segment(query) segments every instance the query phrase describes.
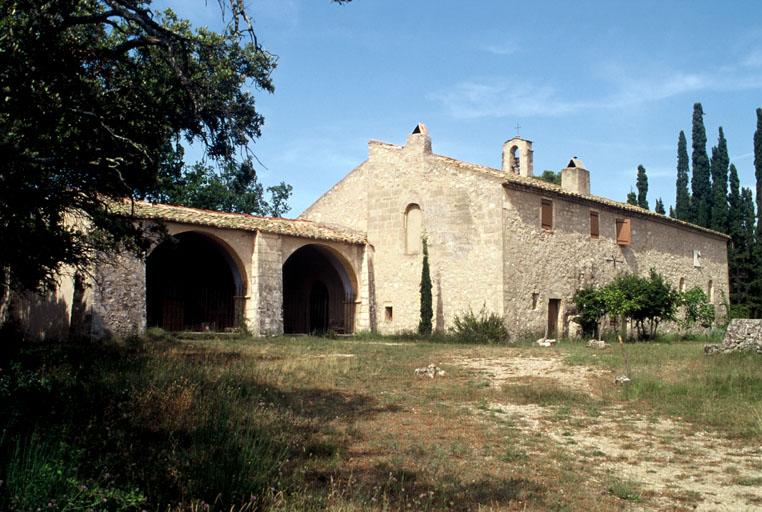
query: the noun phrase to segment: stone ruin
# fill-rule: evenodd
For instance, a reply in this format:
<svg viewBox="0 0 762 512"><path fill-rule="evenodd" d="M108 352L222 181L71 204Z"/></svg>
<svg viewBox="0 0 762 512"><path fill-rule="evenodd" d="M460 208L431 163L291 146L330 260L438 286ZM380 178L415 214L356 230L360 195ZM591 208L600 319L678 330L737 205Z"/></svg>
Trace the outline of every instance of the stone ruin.
<svg viewBox="0 0 762 512"><path fill-rule="evenodd" d="M732 319L727 329L724 340L722 344L717 344L705 345L704 350L706 354L737 352L755 352L762 355L762 319Z"/></svg>

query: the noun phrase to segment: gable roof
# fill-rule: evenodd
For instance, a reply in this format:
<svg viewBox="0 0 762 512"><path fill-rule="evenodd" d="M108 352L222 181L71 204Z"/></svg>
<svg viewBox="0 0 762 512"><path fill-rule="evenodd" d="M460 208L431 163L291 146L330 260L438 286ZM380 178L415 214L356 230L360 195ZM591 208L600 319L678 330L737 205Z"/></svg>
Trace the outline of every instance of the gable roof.
<svg viewBox="0 0 762 512"><path fill-rule="evenodd" d="M630 215L638 216L677 227L689 229L720 238L724 240L730 240L729 235L680 220L639 207L600 196L580 194L563 189L558 185L533 177L527 177L502 171L481 165L465 162L449 157L434 154L430 157L454 166L483 174L503 181L503 185L510 188L521 188L541 193L559 196L596 206L600 206L618 210Z"/></svg>
<svg viewBox="0 0 762 512"><path fill-rule="evenodd" d="M113 213L133 218L173 222L238 230L254 232L262 232L303 238L341 242L360 245L368 242L365 234L348 229L331 226L306 220L256 216L247 214L223 212L180 206L161 204L155 204L139 201L132 202L124 201L110 203L109 207Z"/></svg>

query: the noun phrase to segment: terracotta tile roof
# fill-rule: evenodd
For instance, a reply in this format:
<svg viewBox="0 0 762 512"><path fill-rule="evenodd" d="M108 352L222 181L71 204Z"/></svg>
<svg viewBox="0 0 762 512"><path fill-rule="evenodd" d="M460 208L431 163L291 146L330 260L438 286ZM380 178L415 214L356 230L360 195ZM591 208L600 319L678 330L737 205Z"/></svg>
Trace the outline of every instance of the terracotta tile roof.
<svg viewBox="0 0 762 512"><path fill-rule="evenodd" d="M162 204L153 204L139 201L133 202L112 202L110 208L115 213L142 219L154 219L164 221L256 232L256 231L310 239L342 242L354 244L366 244L367 238L364 233L354 231L305 220L255 216L246 214L231 213Z"/></svg>
<svg viewBox="0 0 762 512"><path fill-rule="evenodd" d="M604 206L647 218L651 220L698 231L728 240L731 239L728 235L690 223L632 205L616 201L600 196L579 194L564 190L559 186L534 177L526 177L507 173L493 168L465 162L441 155L432 155L432 157L448 164L488 175L502 180L505 186L521 187L579 200L598 205Z"/></svg>

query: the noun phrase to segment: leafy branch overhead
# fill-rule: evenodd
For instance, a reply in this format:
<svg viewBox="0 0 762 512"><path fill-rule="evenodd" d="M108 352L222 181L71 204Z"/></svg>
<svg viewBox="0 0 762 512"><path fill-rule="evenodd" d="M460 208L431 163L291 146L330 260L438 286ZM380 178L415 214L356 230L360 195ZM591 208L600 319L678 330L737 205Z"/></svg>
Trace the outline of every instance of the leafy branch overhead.
<svg viewBox="0 0 762 512"><path fill-rule="evenodd" d="M96 251L125 247L141 250L148 243L130 219L115 218L108 210L109 201L129 198L160 197L166 184L167 147L182 141L203 145L208 161L218 166L216 173L222 185L255 175L249 152L251 143L261 135L263 120L255 105L254 91L273 92L272 74L277 62L257 41L253 22L242 0L217 0L226 26L220 33L194 27L171 11L156 11L149 0L7 0L0 4L0 151L3 164L0 176L0 273L14 288L31 289L53 282L62 265L84 267ZM282 211L289 191L284 184L275 189L269 212ZM244 195L261 191L255 180L249 179ZM199 176L199 168L193 168L187 178ZM76 228L84 221L88 229Z"/></svg>

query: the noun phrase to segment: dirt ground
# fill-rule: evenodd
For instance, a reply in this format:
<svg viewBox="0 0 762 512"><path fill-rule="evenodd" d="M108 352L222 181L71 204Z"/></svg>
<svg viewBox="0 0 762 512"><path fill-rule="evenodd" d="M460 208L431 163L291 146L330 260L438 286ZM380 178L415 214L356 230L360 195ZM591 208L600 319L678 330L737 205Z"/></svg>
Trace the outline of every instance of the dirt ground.
<svg viewBox="0 0 762 512"><path fill-rule="evenodd" d="M739 441L726 439L716 433L696 430L689 425L662 417L644 416L615 404L601 405L591 414L561 406L513 403L507 399L477 409L487 421L510 421L526 436L539 436L573 456L589 460L589 478L602 482L618 481L636 489L646 500L627 503L628 510L685 510L718 511L762 510L762 446L745 446ZM560 355L550 352L545 354L519 358L480 358L458 357L447 363L470 370L488 381L490 386L501 388L536 379L595 397L601 385L614 385L614 374L605 369L565 364ZM526 447L530 453L539 449L536 444Z"/></svg>

